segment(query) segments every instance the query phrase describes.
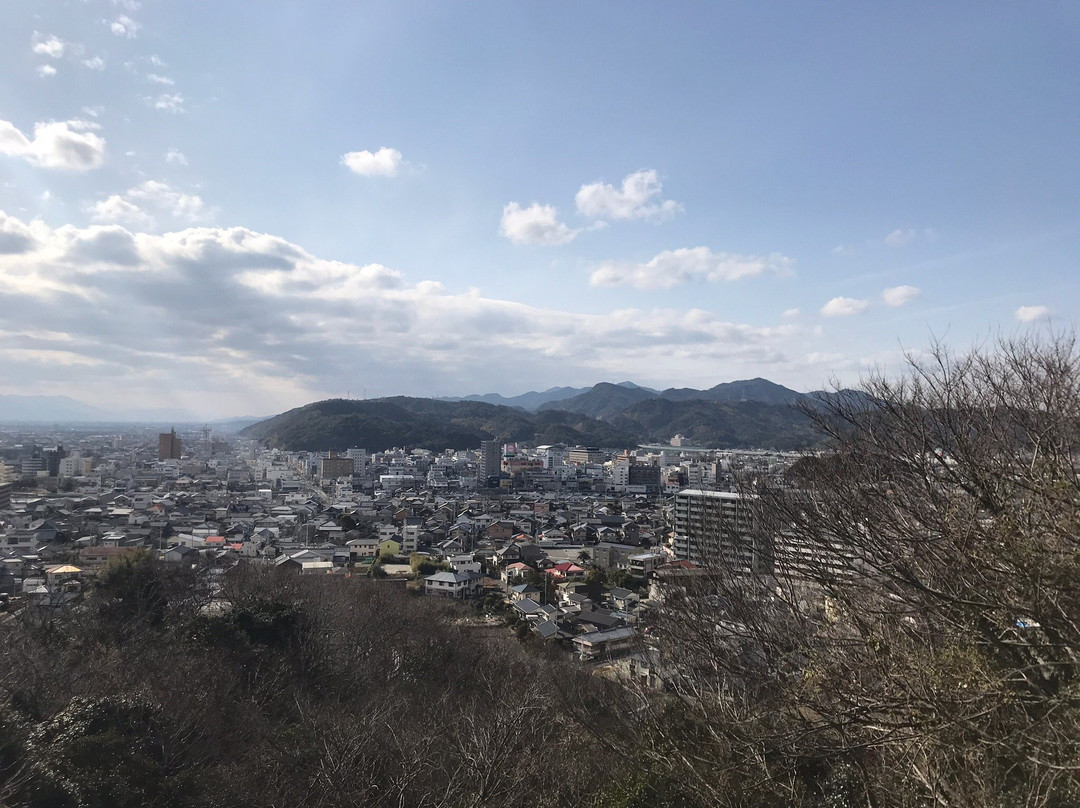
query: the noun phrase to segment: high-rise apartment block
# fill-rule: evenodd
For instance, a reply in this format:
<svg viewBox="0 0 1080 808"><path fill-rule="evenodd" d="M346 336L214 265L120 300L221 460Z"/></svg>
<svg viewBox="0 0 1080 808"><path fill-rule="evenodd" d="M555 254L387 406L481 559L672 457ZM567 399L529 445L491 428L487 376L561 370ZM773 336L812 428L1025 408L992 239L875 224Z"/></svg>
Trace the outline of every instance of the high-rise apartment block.
<svg viewBox="0 0 1080 808"><path fill-rule="evenodd" d="M161 461L173 459L178 461L181 457L181 440L176 434L174 428L168 433L160 433L159 437L158 460Z"/></svg>
<svg viewBox="0 0 1080 808"><path fill-rule="evenodd" d="M496 438L496 440L481 441L479 475L481 484L484 484L488 478L497 477L501 470L502 451L500 443Z"/></svg>
<svg viewBox="0 0 1080 808"><path fill-rule="evenodd" d="M692 489L684 489L676 494L674 509L674 547L677 558L706 566L722 566L738 574L756 574L771 573L773 564L771 543L763 541L754 528L754 517L749 498L737 493Z"/></svg>

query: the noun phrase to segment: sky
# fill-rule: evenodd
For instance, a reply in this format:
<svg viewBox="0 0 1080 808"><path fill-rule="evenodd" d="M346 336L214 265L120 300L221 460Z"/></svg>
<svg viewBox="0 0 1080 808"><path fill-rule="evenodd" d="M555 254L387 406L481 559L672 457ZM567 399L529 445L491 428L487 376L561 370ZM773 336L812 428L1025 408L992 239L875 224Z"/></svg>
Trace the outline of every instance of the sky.
<svg viewBox="0 0 1080 808"><path fill-rule="evenodd" d="M1080 307L1080 6L1074 3L536 2L232 2L228 0L45 0L6 3L0 35L0 394L67 395L101 408L178 408L202 418L270 414L326 397L448 396L627 380L654 387L696 387L761 376L801 391L854 382L874 368L894 372L937 340L959 351L1002 335L1074 327Z"/></svg>

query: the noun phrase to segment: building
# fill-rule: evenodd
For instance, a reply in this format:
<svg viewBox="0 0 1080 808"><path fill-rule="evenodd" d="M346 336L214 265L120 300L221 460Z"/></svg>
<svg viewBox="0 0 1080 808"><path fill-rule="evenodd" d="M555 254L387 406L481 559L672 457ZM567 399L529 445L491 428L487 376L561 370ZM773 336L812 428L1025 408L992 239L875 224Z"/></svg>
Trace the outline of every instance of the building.
<svg viewBox="0 0 1080 808"><path fill-rule="evenodd" d="M177 460L181 459L181 440L176 434L174 428L168 433L159 433L158 461L171 460Z"/></svg>
<svg viewBox="0 0 1080 808"><path fill-rule="evenodd" d="M479 480L481 485L486 485L488 479L499 475L501 470L502 452L500 444L498 440L481 441L480 455Z"/></svg>
<svg viewBox="0 0 1080 808"><path fill-rule="evenodd" d="M674 509L674 548L676 557L699 565L724 567L738 574L767 574L773 571L773 557L771 543L764 540L755 530L755 522L750 498L737 493L712 491L697 489L685 489L676 493Z"/></svg>
<svg viewBox="0 0 1080 808"><path fill-rule="evenodd" d="M628 454L624 454L617 458L612 468L612 483L615 490L621 492L637 494L656 494L660 491L661 469L654 464L637 462L634 457Z"/></svg>
<svg viewBox="0 0 1080 808"><path fill-rule="evenodd" d="M347 451L346 456L353 461L355 473L363 473L366 469L368 461L368 457L366 449L358 448L353 447Z"/></svg>
<svg viewBox="0 0 1080 808"><path fill-rule="evenodd" d="M320 459L319 468L319 476L320 480L330 480L353 475L355 468L355 459L347 456L339 456L332 452L328 456Z"/></svg>
<svg viewBox="0 0 1080 808"><path fill-rule="evenodd" d="M82 457L77 454L60 459L58 475L63 478L68 478L81 476L89 474L92 468L92 459Z"/></svg>
<svg viewBox="0 0 1080 808"><path fill-rule="evenodd" d="M604 462L606 454L596 447L586 447L578 446L570 449L568 455L568 461L572 464L600 464Z"/></svg>
<svg viewBox="0 0 1080 808"><path fill-rule="evenodd" d="M464 599L475 596L480 590L480 581L482 576L476 572L440 572L424 578L425 594L456 599Z"/></svg>
<svg viewBox="0 0 1080 808"><path fill-rule="evenodd" d="M68 455L61 444L55 447L43 450L42 455L45 462L45 469L50 477L58 476L61 461Z"/></svg>

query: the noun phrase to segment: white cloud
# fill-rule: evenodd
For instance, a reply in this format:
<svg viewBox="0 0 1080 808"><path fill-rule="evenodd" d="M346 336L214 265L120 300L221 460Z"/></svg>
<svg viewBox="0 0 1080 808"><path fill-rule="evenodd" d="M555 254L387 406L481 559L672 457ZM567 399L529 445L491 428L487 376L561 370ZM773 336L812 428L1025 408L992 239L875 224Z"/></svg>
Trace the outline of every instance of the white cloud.
<svg viewBox="0 0 1080 808"><path fill-rule="evenodd" d="M908 285L901 285L901 286L886 288L882 293L882 298L886 305L893 307L897 307L902 306L918 297L922 294L922 290L916 287Z"/></svg>
<svg viewBox="0 0 1080 808"><path fill-rule="evenodd" d="M349 152L341 156L341 163L354 173L364 176L378 176L391 177L396 175L403 164L401 152L396 149L387 147L381 147L374 153L367 150Z"/></svg>
<svg viewBox="0 0 1080 808"><path fill-rule="evenodd" d="M156 226L153 217L133 203L122 196L114 194L110 196L105 200L94 204L91 209L92 221L97 222L114 223L152 229Z"/></svg>
<svg viewBox="0 0 1080 808"><path fill-rule="evenodd" d="M113 223L153 230L157 229L159 220L164 220L168 223L186 225L208 221L211 217L211 212L199 196L178 191L165 183L153 180L148 180L120 194L111 195L105 200L95 204L90 208L93 222Z"/></svg>
<svg viewBox="0 0 1080 808"><path fill-rule="evenodd" d="M155 55L151 55L149 58L150 63L156 67L163 68L168 66L159 56Z"/></svg>
<svg viewBox="0 0 1080 808"><path fill-rule="evenodd" d="M869 301L861 299L856 299L844 297L835 297L827 302L821 309L821 314L827 317L849 316L863 312L870 306Z"/></svg>
<svg viewBox="0 0 1080 808"><path fill-rule="evenodd" d="M176 149L169 149L165 155L165 161L170 164L184 166L188 166L188 160L183 153Z"/></svg>
<svg viewBox="0 0 1080 808"><path fill-rule="evenodd" d="M197 195L180 192L161 182L148 180L126 192L129 198L145 202L179 219L194 223L202 220L208 215L208 211L202 199Z"/></svg>
<svg viewBox="0 0 1080 808"><path fill-rule="evenodd" d="M130 12L134 12L139 10L142 4L137 0L112 0L113 5L120 7Z"/></svg>
<svg viewBox="0 0 1080 808"><path fill-rule="evenodd" d="M524 209L516 202L511 202L504 207L500 227L500 234L511 241L518 244L554 246L571 242L581 231L572 229L557 220L557 210L552 206L535 203Z"/></svg>
<svg viewBox="0 0 1080 808"><path fill-rule="evenodd" d="M915 230L911 229L901 230L903 229L896 229L887 235L884 239L885 244L892 247L898 247L903 246L909 243L915 238L916 234Z"/></svg>
<svg viewBox="0 0 1080 808"><path fill-rule="evenodd" d="M592 218L614 220L648 219L659 220L672 217L682 210L682 205L672 200L662 200L658 198L662 190L662 185L656 170L641 170L625 177L620 188L601 182L582 185L575 197L577 209L582 215Z"/></svg>
<svg viewBox="0 0 1080 808"><path fill-rule="evenodd" d="M794 318L799 316L801 312L799 308L790 308L783 311L781 316L785 318Z"/></svg>
<svg viewBox="0 0 1080 808"><path fill-rule="evenodd" d="M793 270L794 260L778 253L757 256L715 252L705 246L664 251L645 263L621 262L611 261L602 263L595 267L590 276L590 283L595 286L631 285L641 289L670 288L691 281L726 282L764 274L788 274Z"/></svg>
<svg viewBox="0 0 1080 808"><path fill-rule="evenodd" d="M105 160L105 140L94 132L95 124L77 120L62 122L43 122L34 124L34 137L29 137L8 121L0 120L0 154L22 157L32 164L41 167L77 171L85 171L99 167Z"/></svg>
<svg viewBox="0 0 1080 808"><path fill-rule="evenodd" d="M96 56L82 61L83 66L89 69L100 71L105 70L105 62L103 58Z"/></svg>
<svg viewBox="0 0 1080 808"><path fill-rule="evenodd" d="M835 255L840 256L844 256L852 254L854 251L852 247L848 245L840 244L832 248L831 252Z"/></svg>
<svg viewBox="0 0 1080 808"><path fill-rule="evenodd" d="M0 211L0 256L19 254L36 249L43 239L47 237L47 230L40 220L29 223L25 223Z"/></svg>
<svg viewBox="0 0 1080 808"><path fill-rule="evenodd" d="M132 39L136 37L141 26L137 22L126 15L121 14L114 20L109 25L111 32L115 35Z"/></svg>
<svg viewBox="0 0 1080 808"><path fill-rule="evenodd" d="M1048 317L1052 311L1046 306L1038 305L1032 306L1022 306L1017 309L1015 313L1016 319L1021 322L1031 322Z"/></svg>
<svg viewBox="0 0 1080 808"><path fill-rule="evenodd" d="M54 77L57 73L57 69L51 65L42 65L37 67L38 75L44 78Z"/></svg>
<svg viewBox="0 0 1080 808"><path fill-rule="evenodd" d="M155 109L175 114L185 112L185 99L180 94L171 94L165 93L152 100L152 104Z"/></svg>
<svg viewBox="0 0 1080 808"><path fill-rule="evenodd" d="M146 77L149 82L169 86L171 86L175 84L174 80L168 77L153 73L149 73Z"/></svg>
<svg viewBox="0 0 1080 808"><path fill-rule="evenodd" d="M32 47L32 52L37 55L44 56L57 59L63 56L65 49L65 42L53 34L46 39L35 43Z"/></svg>
<svg viewBox="0 0 1080 808"><path fill-rule="evenodd" d="M5 391L23 391L33 384L80 390L80 398L185 406L237 412L256 406L268 413L339 391L342 379L381 379L382 394L417 393L441 387L480 385L497 368L508 386L568 378L607 378L630 365L663 367L674 379L756 372L763 363L782 363L799 336L796 326L760 327L725 320L708 311L653 308L582 314L486 297L477 291L451 292L432 280L410 281L403 273L377 263L360 265L322 259L278 237L241 228L191 227L159 236L114 225L50 227L0 217L0 231L13 233L0 260L0 292L9 302L0 313L3 349L20 353L3 356ZM42 321L63 341L41 335ZM227 313L215 303L228 300Z"/></svg>

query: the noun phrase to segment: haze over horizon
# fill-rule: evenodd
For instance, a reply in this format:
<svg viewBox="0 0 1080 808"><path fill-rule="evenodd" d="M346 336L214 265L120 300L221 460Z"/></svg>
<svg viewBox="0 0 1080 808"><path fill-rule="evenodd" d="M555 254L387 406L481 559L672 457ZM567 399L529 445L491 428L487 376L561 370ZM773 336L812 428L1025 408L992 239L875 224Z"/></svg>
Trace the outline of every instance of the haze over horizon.
<svg viewBox="0 0 1080 808"><path fill-rule="evenodd" d="M0 394L68 396L100 408L177 408L207 417L273 413L329 397L506 395L625 379L660 390L761 377L801 391L854 381L870 366L890 367L937 336L961 350L999 331L1076 324L1080 103L1077 5L915 4L562 4L284 2L272 4L72 0L9 7L0 36Z"/></svg>

